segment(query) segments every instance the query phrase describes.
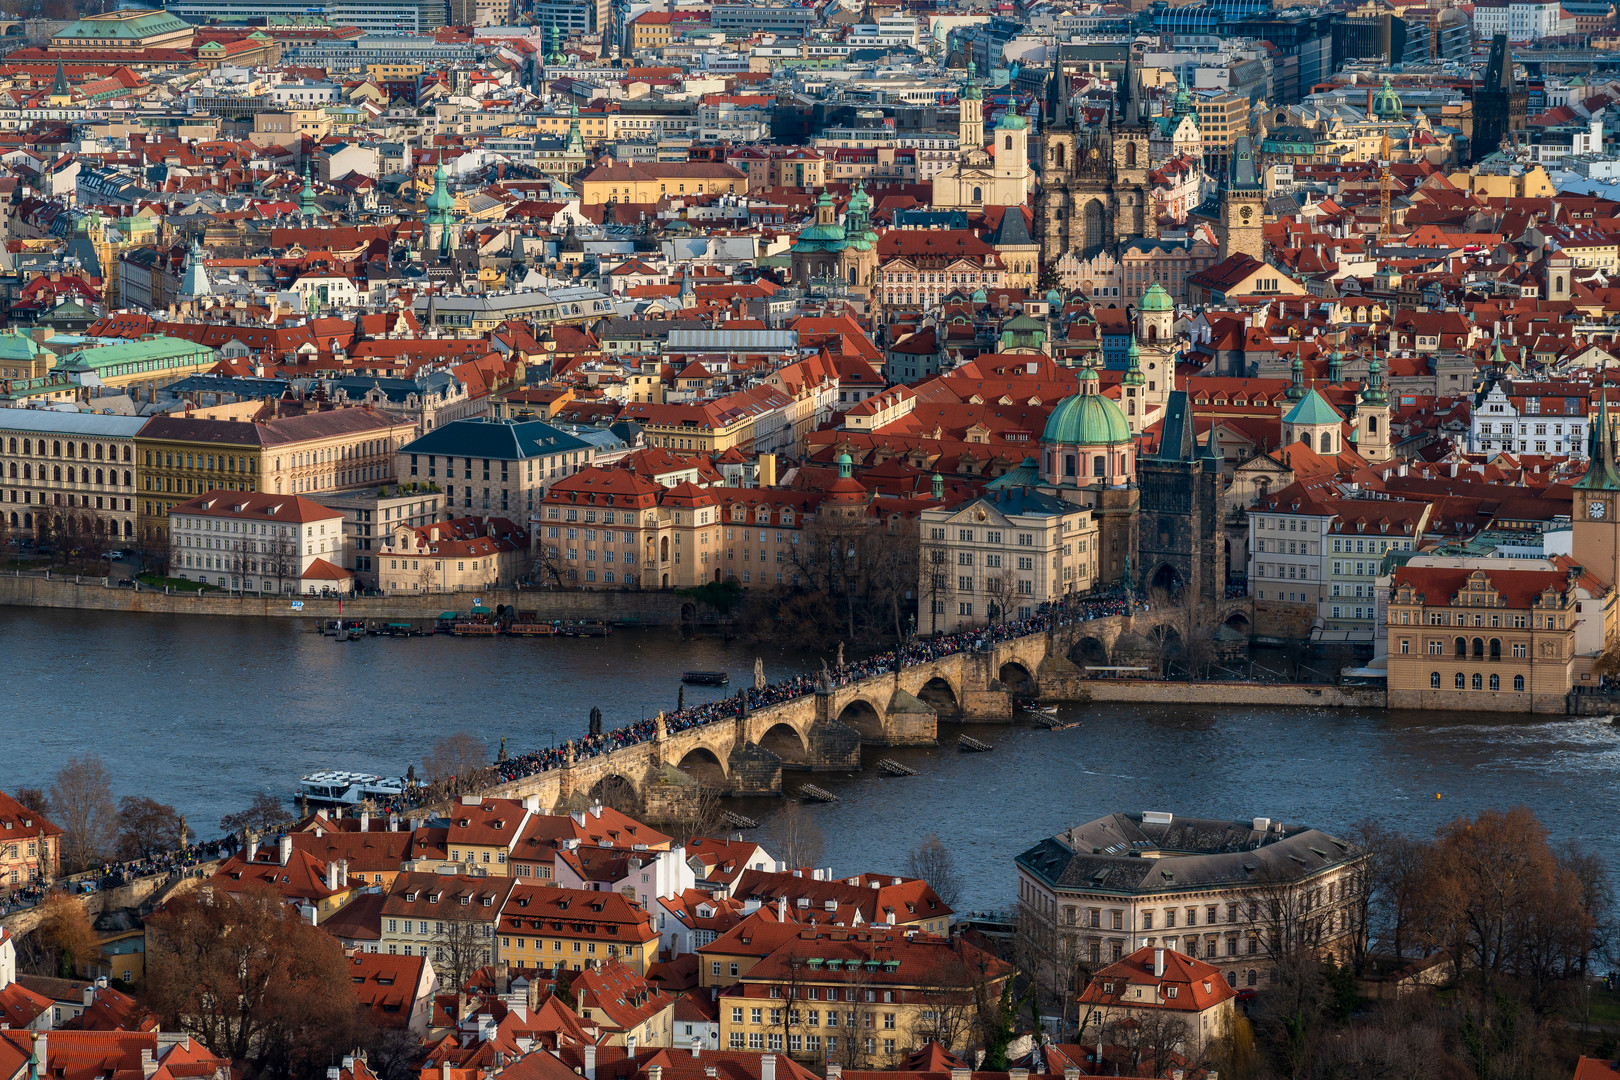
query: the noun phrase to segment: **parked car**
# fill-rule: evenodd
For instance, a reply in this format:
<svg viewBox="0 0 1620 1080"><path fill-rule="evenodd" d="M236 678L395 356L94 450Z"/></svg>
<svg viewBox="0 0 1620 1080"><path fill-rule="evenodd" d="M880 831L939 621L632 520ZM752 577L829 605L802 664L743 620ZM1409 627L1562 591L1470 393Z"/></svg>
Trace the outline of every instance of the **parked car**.
<svg viewBox="0 0 1620 1080"><path fill-rule="evenodd" d="M110 560L120 560L128 557L128 553L120 549L108 550L102 554L102 558Z"/></svg>
<svg viewBox="0 0 1620 1080"><path fill-rule="evenodd" d="M127 588L134 588L136 584L135 578L123 578L118 581L118 587Z"/></svg>

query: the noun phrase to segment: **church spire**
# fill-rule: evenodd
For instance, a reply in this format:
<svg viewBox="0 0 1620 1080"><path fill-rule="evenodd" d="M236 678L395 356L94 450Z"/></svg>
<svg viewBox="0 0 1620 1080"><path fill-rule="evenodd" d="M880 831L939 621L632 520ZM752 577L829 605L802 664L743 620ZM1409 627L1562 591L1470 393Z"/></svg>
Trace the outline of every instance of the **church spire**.
<svg viewBox="0 0 1620 1080"><path fill-rule="evenodd" d="M1601 369L1596 388L1600 398L1598 417L1592 426L1588 444L1589 468L1584 477L1573 486L1578 489L1614 491L1620 489L1620 468L1617 468L1608 417L1605 371Z"/></svg>
<svg viewBox="0 0 1620 1080"><path fill-rule="evenodd" d="M1291 401L1298 401L1304 399L1306 392L1303 379L1303 360L1297 352L1291 364L1291 383L1285 394L1286 398Z"/></svg>

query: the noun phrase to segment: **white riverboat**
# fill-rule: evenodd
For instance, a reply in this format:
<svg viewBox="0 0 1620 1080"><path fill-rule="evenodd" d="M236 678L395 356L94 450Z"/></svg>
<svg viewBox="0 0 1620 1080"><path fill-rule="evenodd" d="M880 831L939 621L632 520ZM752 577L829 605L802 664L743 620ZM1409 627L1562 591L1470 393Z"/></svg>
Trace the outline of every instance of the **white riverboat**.
<svg viewBox="0 0 1620 1080"><path fill-rule="evenodd" d="M407 782L402 778L343 771L321 771L301 777L297 794L311 803L344 806L355 806L368 799L387 799L402 796Z"/></svg>

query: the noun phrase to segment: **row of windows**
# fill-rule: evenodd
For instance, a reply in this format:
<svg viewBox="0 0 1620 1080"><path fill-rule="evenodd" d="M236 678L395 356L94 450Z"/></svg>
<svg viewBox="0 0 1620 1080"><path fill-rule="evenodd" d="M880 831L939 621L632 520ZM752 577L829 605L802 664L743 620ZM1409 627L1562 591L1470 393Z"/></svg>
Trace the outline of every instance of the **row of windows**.
<svg viewBox="0 0 1620 1080"><path fill-rule="evenodd" d="M92 456L91 444L82 442L77 444L70 441L65 443L60 440L53 440L50 446L50 456L72 459L77 455L81 459L90 460ZM24 438L20 441L13 436L8 442L9 453L15 455L19 453L25 456L46 456L46 442L43 438L36 441ZM94 460L118 461L120 448L116 445L94 444ZM122 447L122 462L132 462L132 448L127 445Z"/></svg>
<svg viewBox="0 0 1620 1080"><path fill-rule="evenodd" d="M1477 691L1486 688L1486 682L1481 673L1475 673L1470 677L1461 672L1456 672L1453 678L1453 688L1457 690L1471 689ZM1512 682L1512 690L1522 693L1525 689L1525 679L1523 675L1514 675ZM1430 689L1442 689L1442 673L1435 671L1430 674ZM1502 689L1501 679L1499 675L1493 674L1488 677L1488 688L1494 692Z"/></svg>

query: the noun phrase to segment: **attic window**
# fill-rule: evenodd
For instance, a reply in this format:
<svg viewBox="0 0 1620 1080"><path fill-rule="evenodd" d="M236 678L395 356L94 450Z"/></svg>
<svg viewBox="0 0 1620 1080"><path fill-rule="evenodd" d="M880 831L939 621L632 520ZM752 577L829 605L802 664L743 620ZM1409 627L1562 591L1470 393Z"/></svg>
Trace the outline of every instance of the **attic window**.
<svg viewBox="0 0 1620 1080"><path fill-rule="evenodd" d="M470 897L465 895L460 898L460 904L463 906L470 906Z"/></svg>

